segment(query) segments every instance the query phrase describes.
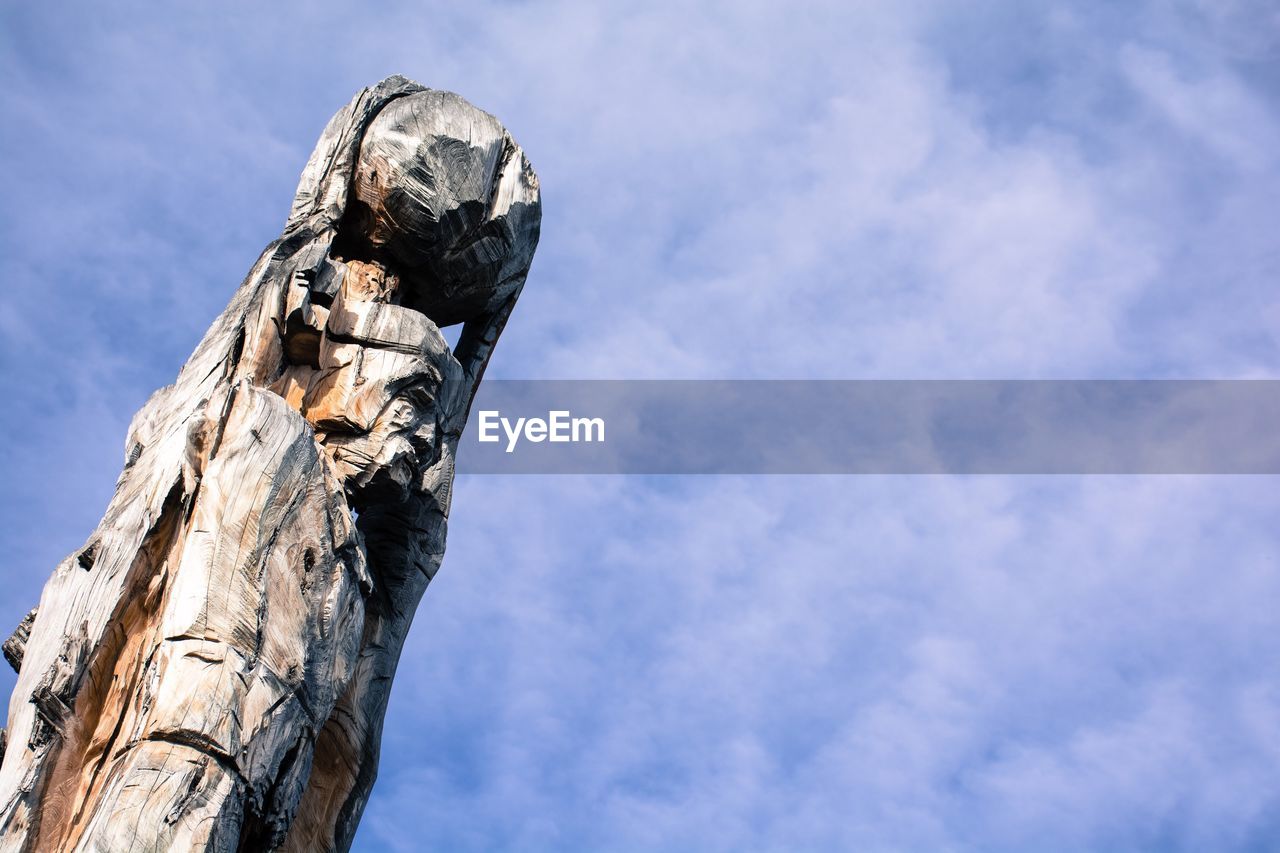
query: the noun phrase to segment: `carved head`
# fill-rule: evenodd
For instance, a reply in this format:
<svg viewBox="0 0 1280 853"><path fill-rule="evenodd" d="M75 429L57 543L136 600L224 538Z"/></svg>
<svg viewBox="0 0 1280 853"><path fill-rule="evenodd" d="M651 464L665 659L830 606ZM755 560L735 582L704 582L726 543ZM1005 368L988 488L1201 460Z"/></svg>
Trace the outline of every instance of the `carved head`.
<svg viewBox="0 0 1280 853"><path fill-rule="evenodd" d="M525 279L538 240L540 217L538 181L519 146L494 118L453 93L430 90L396 76L362 91L331 120L304 170L281 246L292 253L280 268L293 276L283 293L284 372L262 371L274 390L296 407L315 426L357 509L403 501L409 493L429 491L428 481L451 468L449 441L461 431L472 395ZM453 352L438 327L467 323Z"/></svg>
<svg viewBox="0 0 1280 853"><path fill-rule="evenodd" d="M364 130L339 240L342 252L348 257L377 261L400 277L404 303L424 313L441 327L471 319L495 308L521 285L536 243L540 217L537 180L519 148L495 118L451 93L427 90L395 98L383 107Z"/></svg>

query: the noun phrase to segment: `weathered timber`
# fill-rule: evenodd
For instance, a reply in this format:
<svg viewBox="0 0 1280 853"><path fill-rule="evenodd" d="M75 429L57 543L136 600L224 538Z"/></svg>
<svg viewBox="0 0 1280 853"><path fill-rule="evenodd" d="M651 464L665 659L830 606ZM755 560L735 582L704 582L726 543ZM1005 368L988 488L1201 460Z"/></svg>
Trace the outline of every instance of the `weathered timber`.
<svg viewBox="0 0 1280 853"><path fill-rule="evenodd" d="M20 672L22 663L25 653L26 644L29 637L31 628L37 613L37 608L33 608L23 619L8 639L2 645L3 656L15 672Z"/></svg>
<svg viewBox="0 0 1280 853"><path fill-rule="evenodd" d="M456 96L394 77L362 91L330 121L306 166L284 233L268 246L172 384L156 392L134 418L125 444L125 466L104 517L85 545L58 565L33 613L4 648L20 675L10 703L0 786L0 851L343 850L349 846L376 774L381 727L391 684L415 608L443 558L456 448L477 385L524 283L539 234L538 182L521 150L497 121ZM439 327L464 324L453 352Z"/></svg>

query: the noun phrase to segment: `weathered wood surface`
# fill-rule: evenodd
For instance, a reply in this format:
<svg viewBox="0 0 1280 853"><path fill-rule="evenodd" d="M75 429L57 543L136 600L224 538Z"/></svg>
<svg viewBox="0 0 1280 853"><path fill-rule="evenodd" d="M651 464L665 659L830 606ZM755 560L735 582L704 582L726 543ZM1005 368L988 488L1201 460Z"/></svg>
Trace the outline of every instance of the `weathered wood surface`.
<svg viewBox="0 0 1280 853"><path fill-rule="evenodd" d="M392 77L363 91L329 123L306 167L283 236L269 245L171 386L158 390L133 420L126 443L126 464L103 520L84 546L57 566L35 611L3 649L19 673L8 716L7 745L0 774L0 851L339 850L348 848L376 774L381 728L392 679L417 603L443 558L456 448L472 396L522 286L537 242L540 213L537 181L521 150L496 120L454 95ZM451 352L438 327L465 323L456 351Z"/></svg>

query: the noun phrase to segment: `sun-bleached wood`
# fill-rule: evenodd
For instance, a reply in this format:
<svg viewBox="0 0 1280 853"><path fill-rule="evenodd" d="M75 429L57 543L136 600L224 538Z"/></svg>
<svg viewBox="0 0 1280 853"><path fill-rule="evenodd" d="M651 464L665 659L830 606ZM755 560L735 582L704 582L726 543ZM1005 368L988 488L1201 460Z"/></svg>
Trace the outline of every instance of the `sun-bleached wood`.
<svg viewBox="0 0 1280 853"><path fill-rule="evenodd" d="M268 246L172 384L157 391L134 418L126 439L125 466L103 520L84 545L57 567L34 610L3 649L19 674L0 748L0 851L346 850L376 775L382 722L393 676L417 603L442 560L457 444L478 382L526 279L541 219L537 180L522 152L498 121L460 98L395 77L362 91L330 121L307 164L283 235ZM465 324L452 352L439 327Z"/></svg>

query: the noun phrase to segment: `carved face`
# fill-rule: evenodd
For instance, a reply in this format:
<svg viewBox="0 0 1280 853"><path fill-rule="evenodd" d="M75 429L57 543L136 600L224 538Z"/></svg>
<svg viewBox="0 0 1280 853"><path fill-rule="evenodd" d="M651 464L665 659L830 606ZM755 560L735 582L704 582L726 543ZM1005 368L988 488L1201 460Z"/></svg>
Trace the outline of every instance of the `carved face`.
<svg viewBox="0 0 1280 853"><path fill-rule="evenodd" d="M370 499L405 500L424 468L434 462L438 453L437 422L451 413L461 368L435 324L424 313L391 302L400 295L394 281L372 263L353 261L341 265L341 284L330 308L316 311L317 320L322 310L324 321L314 365L295 365L286 370L273 389L296 407L323 436L323 442L356 505L362 508Z"/></svg>
<svg viewBox="0 0 1280 853"><path fill-rule="evenodd" d="M498 191L507 168L520 169L521 162L509 163L514 147L497 120L450 93L427 91L393 100L375 117L365 132L351 188L343 234L356 252L387 266L400 277L408 292L404 303L424 312L441 327L468 319L491 307L502 288L502 273L514 241L512 214L528 215L499 204Z"/></svg>

